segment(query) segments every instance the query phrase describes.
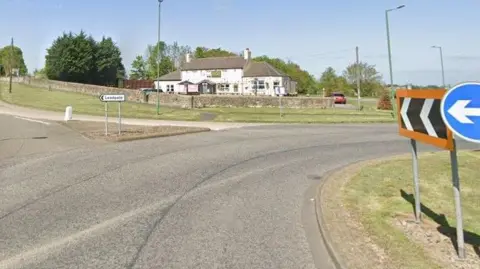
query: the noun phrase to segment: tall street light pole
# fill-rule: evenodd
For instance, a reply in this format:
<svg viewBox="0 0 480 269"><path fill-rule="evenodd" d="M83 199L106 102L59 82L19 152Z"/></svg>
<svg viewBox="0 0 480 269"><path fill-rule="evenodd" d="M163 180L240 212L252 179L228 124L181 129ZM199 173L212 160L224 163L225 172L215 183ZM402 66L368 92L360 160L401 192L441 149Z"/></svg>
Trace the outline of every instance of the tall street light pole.
<svg viewBox="0 0 480 269"><path fill-rule="evenodd" d="M157 103L156 107L157 115L159 115L160 109L160 102L159 98L160 86L159 81L160 83L159 77L160 79L160 65L161 61L160 48L160 36L161 16L161 5L163 1L164 0L158 0L158 27L157 46L157 94Z"/></svg>
<svg viewBox="0 0 480 269"><path fill-rule="evenodd" d="M441 65L442 79L442 87L444 88L446 87L445 80L445 76L443 60L443 54L442 47L440 46L432 46L432 48L434 48L439 49Z"/></svg>
<svg viewBox="0 0 480 269"><path fill-rule="evenodd" d="M395 95L393 87L393 72L392 65L391 48L390 37L389 22L389 18L388 16L389 12L404 8L405 6L406 5L401 5L395 8L386 10L385 12L386 32L387 36L388 54L389 64L390 84L391 95L392 105L394 110L392 115L396 115L395 102L394 97Z"/></svg>

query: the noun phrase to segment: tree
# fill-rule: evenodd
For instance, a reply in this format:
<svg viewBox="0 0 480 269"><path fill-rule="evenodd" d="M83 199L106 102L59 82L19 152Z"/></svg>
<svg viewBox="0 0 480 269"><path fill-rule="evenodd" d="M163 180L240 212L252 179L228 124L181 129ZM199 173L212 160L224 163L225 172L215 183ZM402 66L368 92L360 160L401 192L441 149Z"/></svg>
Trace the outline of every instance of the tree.
<svg viewBox="0 0 480 269"><path fill-rule="evenodd" d="M91 36L87 36L85 32L81 31L78 35L74 35L72 32L66 33L54 40L50 48L47 49L46 61L45 68L46 74L49 79L72 82L115 86L117 78L123 77L125 68L122 63L121 54L119 49L110 38L103 37L101 42L96 42Z"/></svg>
<svg viewBox="0 0 480 269"><path fill-rule="evenodd" d="M304 70L300 68L300 66L292 62L285 62L284 60L276 58L270 58L264 55L264 56L255 57L253 60L256 61L260 61L267 62L278 70L284 73L290 77L297 82L297 92L301 94L304 93L309 93L313 94L318 92L318 88L315 79L311 74Z"/></svg>
<svg viewBox="0 0 480 269"><path fill-rule="evenodd" d="M325 70L322 74L319 80L319 86L320 88L325 89L325 95L328 96L332 94L332 92L336 91L343 92L343 93L348 95L352 94L349 86L347 80L343 77L337 75L335 70L331 67L329 67L325 69Z"/></svg>
<svg viewBox="0 0 480 269"><path fill-rule="evenodd" d="M23 54L22 50L18 47L14 46L13 47L9 45L4 47L0 49L0 75L9 75L10 69L19 69L19 75L22 76L27 75L28 71L24 61Z"/></svg>
<svg viewBox="0 0 480 269"><path fill-rule="evenodd" d="M121 53L119 48L115 44L111 38L107 38L103 37L101 41L97 45L96 54L96 58L97 80L97 84L104 85L117 85L117 80L123 78L125 69L122 63Z"/></svg>
<svg viewBox="0 0 480 269"><path fill-rule="evenodd" d="M168 55L166 55L167 46L164 42L160 42L155 45L148 45L146 51L145 56L138 55L132 63L132 69L130 74L130 78L135 79L156 79L158 71L160 76L170 73L176 69L172 60ZM158 62L160 58L160 66ZM159 70L156 69L159 65Z"/></svg>
<svg viewBox="0 0 480 269"><path fill-rule="evenodd" d="M220 48L208 49L210 48L202 47L198 47L195 49L194 56L196 58L200 58L219 57L236 56L240 56L239 55L229 51L224 50Z"/></svg>
<svg viewBox="0 0 480 269"><path fill-rule="evenodd" d="M36 68L33 72L34 77L37 78L43 78L41 79L47 78L46 73L46 72L45 68L43 68L39 70L37 69Z"/></svg>
<svg viewBox="0 0 480 269"><path fill-rule="evenodd" d="M330 96L332 92L336 90L338 77L337 76L336 72L332 67L328 67L322 74L319 81L319 86L324 89L325 89L325 92L326 96Z"/></svg>
<svg viewBox="0 0 480 269"><path fill-rule="evenodd" d="M370 65L364 62L360 62L358 65L355 63L348 66L343 72L343 76L352 88L356 88L357 76L357 72L359 72L360 81L361 87L361 94L364 96L378 96L383 88L382 77L380 73L376 69L374 65Z"/></svg>
<svg viewBox="0 0 480 269"><path fill-rule="evenodd" d="M148 75L147 68L147 64L145 60L142 55L137 55L135 59L132 63L131 68L130 79L138 80L142 80L147 79Z"/></svg>
<svg viewBox="0 0 480 269"><path fill-rule="evenodd" d="M170 58L164 57L165 53L166 45L163 41L158 44L154 45L149 45L147 48L146 58L147 66L147 75L149 79L153 79L157 78L157 74L158 70L157 71L159 56L160 58L160 62L159 75L162 76L171 72L175 70L174 64ZM160 51L160 56L158 55Z"/></svg>
<svg viewBox="0 0 480 269"><path fill-rule="evenodd" d="M173 63L175 69L177 69L181 67L185 63L186 55L187 54L192 52L191 48L188 46L182 46L177 43L179 42L174 42L173 44L169 45L167 45L165 49L164 56L170 58Z"/></svg>

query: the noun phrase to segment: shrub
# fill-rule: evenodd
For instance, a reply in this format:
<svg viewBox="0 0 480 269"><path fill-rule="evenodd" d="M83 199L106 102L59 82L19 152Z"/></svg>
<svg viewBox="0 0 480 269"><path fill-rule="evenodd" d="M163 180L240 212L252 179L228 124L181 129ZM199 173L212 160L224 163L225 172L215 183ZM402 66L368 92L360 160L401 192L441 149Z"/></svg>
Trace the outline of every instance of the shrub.
<svg viewBox="0 0 480 269"><path fill-rule="evenodd" d="M393 109L392 104L390 97L389 91L385 90L384 90L381 95L377 103L377 109L382 110L391 110Z"/></svg>

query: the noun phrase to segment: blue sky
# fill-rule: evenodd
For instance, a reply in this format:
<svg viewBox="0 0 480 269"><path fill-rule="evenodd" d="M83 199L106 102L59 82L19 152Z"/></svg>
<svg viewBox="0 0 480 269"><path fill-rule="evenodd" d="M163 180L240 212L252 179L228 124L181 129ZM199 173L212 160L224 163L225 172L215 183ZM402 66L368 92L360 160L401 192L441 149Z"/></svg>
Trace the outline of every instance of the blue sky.
<svg viewBox="0 0 480 269"><path fill-rule="evenodd" d="M389 13L393 59L394 83L441 84L439 52L429 47L437 44L443 47L447 83L452 84L468 80L480 80L480 37L478 33L480 0L338 0L331 1L315 0L201 0L164 0L162 5L161 38L168 43L175 41L192 46L220 47L236 52L250 47L253 56L265 55L293 60L318 78L325 68L332 66L339 72L355 60L355 45L360 47L360 59L376 66L383 75L385 80L389 81L384 10L403 4L406 8ZM157 0L0 0L0 46L8 45L13 35L17 45L23 49L25 59L29 70L42 67L46 49L56 37L64 31L78 32L82 29L99 39L103 35L112 37L121 48L125 66L129 67L135 55L144 53L146 45L156 43L157 23Z"/></svg>

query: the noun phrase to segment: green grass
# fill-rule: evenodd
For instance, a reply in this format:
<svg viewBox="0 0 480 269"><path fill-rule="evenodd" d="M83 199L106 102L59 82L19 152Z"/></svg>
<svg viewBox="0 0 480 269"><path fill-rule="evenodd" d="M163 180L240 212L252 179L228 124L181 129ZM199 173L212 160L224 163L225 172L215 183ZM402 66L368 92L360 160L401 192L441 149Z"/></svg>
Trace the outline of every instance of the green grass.
<svg viewBox="0 0 480 269"><path fill-rule="evenodd" d="M398 266L404 268L439 268L428 256L421 246L411 241L400 231L392 225L392 220L397 213L413 214L412 204L403 198L400 191L404 190L408 195L413 193L411 158L392 161L387 161L381 164L363 168L345 187L342 194L348 206L360 220L374 240L388 252ZM447 227L455 227L455 212L451 182L451 171L448 151L439 153L432 153L421 156L419 163L421 194L421 201L424 206L429 208L423 210L423 218L433 222L438 226ZM459 169L461 182L462 202L464 225L465 230L477 236L466 236L467 247L471 248L470 244L480 244L480 208L478 202L480 191L478 187L478 168L480 164L480 152L459 152ZM441 213L446 216L446 221L440 217Z"/></svg>
<svg viewBox="0 0 480 269"><path fill-rule="evenodd" d="M21 84L14 84L11 95L8 92L7 84L0 84L0 99L8 103L37 109L55 111L65 111L65 107L69 105L73 106L73 110L76 114L99 115L104 115L104 103L100 102L98 97L79 93L56 91L50 91L46 89L33 87ZM127 102L122 104L121 111L122 117L129 118L161 119L168 120L184 120L193 121L200 119L200 112L195 110L161 107L160 111L160 115L156 115L156 106L142 103ZM118 107L116 103L110 106L111 113L117 113Z"/></svg>
<svg viewBox="0 0 480 269"><path fill-rule="evenodd" d="M161 106L160 111L160 115L156 115L156 105L128 102L122 103L122 116L128 118L164 119L167 120L188 120L193 121L201 119L203 114L207 113L215 115L214 121L225 122L252 122L275 123L375 123L394 122L390 112L378 111L368 108L361 111L350 109L335 108L333 109L283 109L283 117L280 117L279 108L218 108L184 109ZM74 113L92 115L104 115L104 104L97 99L99 97L77 93L57 91L50 91L46 89L34 87L22 84L14 84L12 94L8 93L6 84L0 83L0 99L11 104L44 110L57 111L64 111L65 107L69 105L73 106ZM117 105L111 107L112 113L116 113Z"/></svg>

